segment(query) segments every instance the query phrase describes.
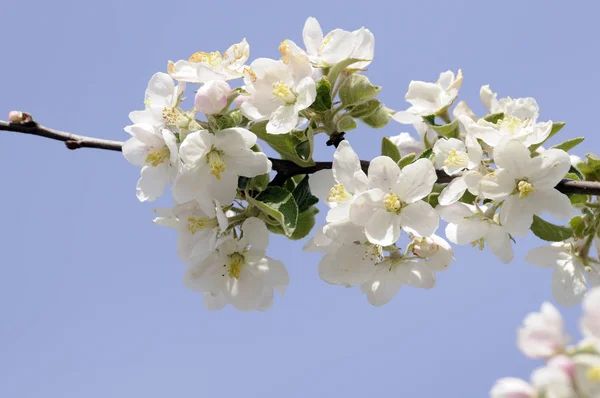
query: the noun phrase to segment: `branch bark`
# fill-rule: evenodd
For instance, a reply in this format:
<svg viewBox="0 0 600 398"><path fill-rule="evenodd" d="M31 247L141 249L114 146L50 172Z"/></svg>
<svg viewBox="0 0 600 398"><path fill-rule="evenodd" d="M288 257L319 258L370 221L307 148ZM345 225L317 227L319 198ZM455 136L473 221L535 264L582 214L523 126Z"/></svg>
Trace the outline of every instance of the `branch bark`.
<svg viewBox="0 0 600 398"><path fill-rule="evenodd" d="M122 151L123 142L101 139L79 135L61 131L46 127L32 121L25 123L13 123L4 121L0 121L0 131L7 131L33 135L64 142L67 148L73 150L81 148L93 148L114 151ZM287 178L303 174L313 174L320 170L331 169L333 165L332 162L315 162L315 166L305 167L299 166L291 161L273 158L269 158L273 165L273 170L278 173L274 180L276 186L279 182L283 183ZM580 194L600 196L600 182L582 181L563 179L555 188L562 193L567 194ZM449 183L454 177L448 175L441 170L437 170L438 183ZM361 160L361 167L367 173L369 165L369 161Z"/></svg>

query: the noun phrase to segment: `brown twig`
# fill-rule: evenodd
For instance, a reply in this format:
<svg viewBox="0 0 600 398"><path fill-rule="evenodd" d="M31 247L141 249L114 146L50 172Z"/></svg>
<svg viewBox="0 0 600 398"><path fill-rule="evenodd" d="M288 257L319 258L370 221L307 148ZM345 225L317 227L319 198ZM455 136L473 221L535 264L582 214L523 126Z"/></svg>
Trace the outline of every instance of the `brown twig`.
<svg viewBox="0 0 600 398"><path fill-rule="evenodd" d="M34 135L64 142L67 148L72 150L82 148L94 148L115 151L121 151L123 142L117 141L107 140L83 136L57 130L42 126L32 121L24 123L13 123L0 121L0 131L8 131ZM277 172L277 181L283 183L288 178L297 175L308 174L312 174L325 169L331 169L333 165L332 162L315 162L314 166L305 167L297 165L291 161L273 158L269 158L273 165L273 170ZM580 194L600 196L600 182L582 181L564 179L556 185L556 189L565 194ZM454 177L448 175L441 170L437 170L438 179L437 183L449 183ZM361 166L365 173L368 171L369 161L361 160Z"/></svg>

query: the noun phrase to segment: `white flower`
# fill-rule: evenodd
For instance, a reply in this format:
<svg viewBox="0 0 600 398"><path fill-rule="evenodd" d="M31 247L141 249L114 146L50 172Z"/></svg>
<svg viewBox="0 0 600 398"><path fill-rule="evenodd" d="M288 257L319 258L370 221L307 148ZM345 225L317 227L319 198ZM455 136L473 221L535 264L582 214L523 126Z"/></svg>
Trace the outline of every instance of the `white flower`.
<svg viewBox="0 0 600 398"><path fill-rule="evenodd" d="M364 226L366 235L370 242L384 246L394 244L400 236L400 227L408 232L423 236L428 236L434 233L438 226L439 221L437 213L428 203L420 200L430 194L437 177L434 167L428 159L420 159L401 170L397 164L390 157L380 156L371 161L368 174L369 190L358 195L351 206L350 215L352 222Z"/></svg>
<svg viewBox="0 0 600 398"><path fill-rule="evenodd" d="M448 71L441 73L437 82L433 83L418 81L411 81L405 98L412 106L405 111L398 112L392 117L398 122L404 124L411 124L422 123L422 116L437 115L443 114L452 104L458 96L458 92L463 80L462 72L460 69L455 77L453 71Z"/></svg>
<svg viewBox="0 0 600 398"><path fill-rule="evenodd" d="M600 287L596 287L591 289L583 301L583 311L584 313L581 320L581 328L585 335L594 337L600 340Z"/></svg>
<svg viewBox="0 0 600 398"><path fill-rule="evenodd" d="M223 110L228 101L228 96L232 91L227 82L221 81L209 81L200 87L196 94L194 103L196 111L206 114L216 114Z"/></svg>
<svg viewBox="0 0 600 398"><path fill-rule="evenodd" d="M374 55L374 35L368 30L363 27L352 32L336 29L324 36L319 22L313 17L309 17L305 23L303 31L303 39L307 53L311 61L315 66L322 67L328 67L350 58L365 60L351 65L350 68L362 69L369 65Z"/></svg>
<svg viewBox="0 0 600 398"><path fill-rule="evenodd" d="M434 271L442 271L446 270L453 256L453 251L450 245L442 238L434 234L428 237L423 237L415 235L411 235L411 242L408 247L410 248L413 255L422 260L430 268Z"/></svg>
<svg viewBox="0 0 600 398"><path fill-rule="evenodd" d="M189 120L179 111L178 104L181 96L185 90L187 84L183 83L175 86L173 79L167 74L159 72L153 75L148 84L145 94L145 98L144 102L146 109L139 111L130 112L129 117L132 123L143 123L150 124L158 128L189 123Z"/></svg>
<svg viewBox="0 0 600 398"><path fill-rule="evenodd" d="M576 255L576 247L570 242L555 242L546 246L535 248L528 253L525 260L532 264L543 267L554 267L554 271L552 277L552 290L553 296L558 303L565 306L571 306L580 302L587 291L587 286L585 278L585 268L583 263L580 258Z"/></svg>
<svg viewBox="0 0 600 398"><path fill-rule="evenodd" d="M437 206L436 209L442 219L448 223L445 232L449 241L455 244L462 245L470 243L474 246L478 246L481 250L486 243L488 247L503 263L509 263L513 258L513 252L509 235L503 227L497 223L493 214L489 216L487 215L488 209L486 206L478 206L478 207L460 202L457 202L447 206Z"/></svg>
<svg viewBox="0 0 600 398"><path fill-rule="evenodd" d="M381 306L387 304L396 294L403 284L415 287L429 289L434 287L436 282L435 272L423 261L413 258L404 258L393 252L392 256L386 258L378 264L374 275L372 279L361 285L361 291L366 294L369 302L375 306Z"/></svg>
<svg viewBox="0 0 600 398"><path fill-rule="evenodd" d="M389 137L390 141L396 145L401 155L404 156L408 154L413 153L418 156L426 149L424 143L416 139L406 132L403 132L396 136Z"/></svg>
<svg viewBox="0 0 600 398"><path fill-rule="evenodd" d="M530 97L513 99L508 97L497 100L497 94L492 92L489 85L483 85L480 90L480 95L482 102L490 114L499 113L504 113L504 117L513 117L523 121L527 120L532 124L536 124L539 114L539 107L535 99Z"/></svg>
<svg viewBox="0 0 600 398"><path fill-rule="evenodd" d="M575 370L574 378L579 393L579 397L584 397L595 398L600 396L600 357L597 355L583 353L574 356Z"/></svg>
<svg viewBox="0 0 600 398"><path fill-rule="evenodd" d="M512 139L494 149L494 161L499 169L493 173L484 177L479 183L480 192L484 197L497 201L504 201L500 210L500 222L511 234L522 236L526 234L533 221L533 215L539 215L546 212L557 218L568 219L573 212L573 208L567 196L554 189L568 171L570 167L570 159L566 152L556 149L551 149L532 159L528 148L520 141Z"/></svg>
<svg viewBox="0 0 600 398"><path fill-rule="evenodd" d="M274 134L284 134L295 128L299 120L298 112L307 108L316 100L316 85L311 74L307 75L299 68L291 64L266 58L259 58L252 63L247 71L247 76L245 89L250 93L250 98L244 101L241 106L241 110L250 120L255 121L269 120L267 127L267 133Z"/></svg>
<svg viewBox="0 0 600 398"><path fill-rule="evenodd" d="M360 227L347 222L345 223L331 223L317 229L314 237L304 247L305 251L325 253L319 264L318 271L321 280L334 285L355 286L365 283L373 277L377 265L383 258L383 252L380 246L369 243Z"/></svg>
<svg viewBox="0 0 600 398"><path fill-rule="evenodd" d="M152 125L144 123L139 123L124 128L132 137L123 144L122 152L127 161L141 168L141 176L137 183L136 196L141 201L153 201L163 193L169 182L173 180L179 167L178 152L176 137L170 130L157 128Z"/></svg>
<svg viewBox="0 0 600 398"><path fill-rule="evenodd" d="M269 233L262 220L252 217L243 222L242 229L243 236L238 239L231 238L222 242L214 253L203 261L188 268L184 276L184 285L193 291L208 292L215 296L223 295L227 303L242 311L249 311L269 307L273 291L277 290L283 293L289 282L289 276L283 264L279 261L266 256L266 251L269 241Z"/></svg>
<svg viewBox="0 0 600 398"><path fill-rule="evenodd" d="M537 392L536 397L555 398L580 398L574 390L571 379L565 372L557 368L546 366L535 370L531 375L532 384Z"/></svg>
<svg viewBox="0 0 600 398"><path fill-rule="evenodd" d="M339 145L334 154L332 170L321 170L314 174L309 178L309 182L312 193L327 204L331 208L327 215L327 222L339 221L338 222L349 219L350 206L354 197L368 188L368 179L361 167L360 159L354 151L347 140L343 140Z"/></svg>
<svg viewBox="0 0 600 398"><path fill-rule="evenodd" d="M514 378L502 378L497 381L490 392L490 398L536 398L537 396L535 389L528 383L522 379Z"/></svg>
<svg viewBox="0 0 600 398"><path fill-rule="evenodd" d="M528 314L518 332L518 345L520 350L527 356L534 359L544 358L548 358L563 350L568 339L565 333L562 318L559 312L552 304L546 302L541 305L541 312L536 312Z"/></svg>
<svg viewBox="0 0 600 398"><path fill-rule="evenodd" d="M183 167L176 179L172 188L174 199L181 204L196 199L202 206L204 202L211 204L214 199L223 204L229 204L234 198L237 190L238 176L252 177L271 172L271 162L263 152L254 152L251 148L256 144L257 136L244 128L229 128L213 134L206 130L201 130L188 134L180 148L181 159L184 163Z"/></svg>
<svg viewBox="0 0 600 398"><path fill-rule="evenodd" d="M179 81L195 83L204 83L213 80L219 80L224 81L243 77L244 63L249 59L249 46L245 38L241 42L233 45L228 48L222 56L218 51L209 53L203 52L196 52L190 57L188 61L182 60L173 63L169 61L168 71L171 76Z"/></svg>
<svg viewBox="0 0 600 398"><path fill-rule="evenodd" d="M219 243L221 233L228 227L228 221L219 205L213 206L204 211L195 200L183 204L177 205L173 208L168 208L154 209L158 216L154 220L155 223L175 229L179 234L177 249L180 260L184 263L189 264L198 262L202 260L212 253Z"/></svg>

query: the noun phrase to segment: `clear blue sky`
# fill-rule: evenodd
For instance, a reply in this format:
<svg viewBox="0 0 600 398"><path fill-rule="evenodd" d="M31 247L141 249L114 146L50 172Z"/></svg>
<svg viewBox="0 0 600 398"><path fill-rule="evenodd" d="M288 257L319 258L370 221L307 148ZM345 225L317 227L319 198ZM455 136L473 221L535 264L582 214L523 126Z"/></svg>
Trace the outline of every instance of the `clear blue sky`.
<svg viewBox="0 0 600 398"><path fill-rule="evenodd" d="M209 312L203 308L201 296L187 291L180 282L184 267L176 258L176 233L152 224L152 207L169 203L140 204L134 195L139 169L128 164L120 154L86 149L70 152L57 142L4 132L0 134L0 167L2 171L0 278L0 396L60 398L153 397L484 397L499 376L528 376L535 363L524 358L515 347L516 329L524 316L550 297L550 270L537 268L522 261L527 250L541 243L533 237L518 241L515 261L505 266L487 252L460 247L449 270L439 275L437 288L428 291L406 288L386 307L372 308L358 289L335 288L319 280L317 273L318 254L301 253L301 243L273 237L269 255L284 261L292 277L288 291L267 313ZM3 1L1 7L0 115L14 108L31 112L41 124L88 135L123 140L128 111L141 109L145 87L153 72L166 70L167 61L182 59L197 51L222 51L245 36L251 45L251 57L276 57L279 42L287 37L301 43L302 26L308 15L318 17L325 31L340 27L351 31L363 25L375 32L375 60L367 72L373 82L384 86L381 96L391 109L405 109L404 95L410 79L433 81L442 70L462 68L465 76L461 97L482 115L478 87L487 83L502 96L534 96L541 106L541 118L568 122L563 137L587 136L580 150L600 151L595 118L599 108L598 47L600 6L595 2L509 1L311 1L295 2L115 1ZM348 137L364 159L377 155L383 134L396 135L409 127L391 123L384 131L357 130ZM564 311L573 332L579 309ZM321 145L315 156L329 160L332 149Z"/></svg>

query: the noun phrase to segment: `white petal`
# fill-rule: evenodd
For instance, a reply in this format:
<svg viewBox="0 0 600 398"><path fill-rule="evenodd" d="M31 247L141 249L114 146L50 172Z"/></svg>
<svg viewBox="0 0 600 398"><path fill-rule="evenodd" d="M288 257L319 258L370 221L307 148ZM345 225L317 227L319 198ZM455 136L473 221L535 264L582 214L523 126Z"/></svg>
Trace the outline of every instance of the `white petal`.
<svg viewBox="0 0 600 398"><path fill-rule="evenodd" d="M334 154L333 165L333 175L336 181L344 186L345 189L350 193L355 193L355 182L354 178L356 173L362 171L359 157L354 151L347 140L345 140L340 142L340 143Z"/></svg>
<svg viewBox="0 0 600 398"><path fill-rule="evenodd" d="M162 195L169 182L169 169L166 164L162 164L156 167L144 166L141 170L141 176L137 183L136 194L138 199L143 202L146 201L153 201Z"/></svg>
<svg viewBox="0 0 600 398"><path fill-rule="evenodd" d="M365 226L365 231L367 238L371 243L386 246L394 244L399 239L400 235L399 217L394 214L383 209L379 209L371 216Z"/></svg>
<svg viewBox="0 0 600 398"><path fill-rule="evenodd" d="M265 257L256 263L249 264L249 267L256 276L263 279L266 285L272 288L279 290L283 293L285 292L285 288L289 283L289 275L285 267L281 261L273 259L269 257Z"/></svg>
<svg viewBox="0 0 600 398"><path fill-rule="evenodd" d="M420 288L429 289L435 287L436 279L434 271L426 266L424 262L412 260L414 261L405 261L396 266L396 274L402 279L404 283L410 286Z"/></svg>
<svg viewBox="0 0 600 398"><path fill-rule="evenodd" d="M272 164L265 153L247 150L238 152L236 156L231 156L223 157L227 166L226 167L230 169L240 176L251 177L269 173L272 168Z"/></svg>
<svg viewBox="0 0 600 398"><path fill-rule="evenodd" d="M165 73L159 72L154 74L148 84L145 95L146 102L148 102L148 107L157 107L162 108L168 106L172 106L172 99L175 89L173 78Z"/></svg>
<svg viewBox="0 0 600 398"><path fill-rule="evenodd" d="M241 311L250 311L258 309L262 300L263 291L265 284L262 279L254 275L254 273L245 265L242 269L239 279L233 278L229 278L226 282L225 296L232 305L237 309Z"/></svg>
<svg viewBox="0 0 600 398"><path fill-rule="evenodd" d="M368 221L374 212L380 209L383 209L383 198L385 194L381 189L372 189L362 193L355 198L351 206L350 213L350 218L352 222L358 225L365 225Z"/></svg>
<svg viewBox="0 0 600 398"><path fill-rule="evenodd" d="M485 236L485 242L490 250L505 264L511 262L514 256L510 238L509 234L505 232L503 228L499 226L491 225L489 230Z"/></svg>
<svg viewBox="0 0 600 398"><path fill-rule="evenodd" d="M333 174L332 170L328 169L324 170L320 170L313 174L309 176L309 186L312 194L316 196L320 201L327 202L330 192L331 188L336 184Z"/></svg>
<svg viewBox="0 0 600 398"><path fill-rule="evenodd" d="M465 181L461 176L452 180L442 191L438 197L439 204L444 206L449 205L458 201L464 194L467 189L467 185Z"/></svg>
<svg viewBox="0 0 600 398"><path fill-rule="evenodd" d="M303 33L303 39L306 50L309 55L318 55L322 45L323 41L323 33L320 26L319 22L313 17L309 17L306 21L304 26Z"/></svg>
<svg viewBox="0 0 600 398"><path fill-rule="evenodd" d="M570 255L567 253L565 248L562 244L558 243L559 244L554 244L535 248L529 251L525 258L526 262L542 267L551 267L556 266L559 260L566 260L570 258Z"/></svg>
<svg viewBox="0 0 600 398"><path fill-rule="evenodd" d="M214 137L215 146L233 155L240 151L248 150L254 146L257 141L257 137L255 134L244 128L230 128L219 131Z"/></svg>
<svg viewBox="0 0 600 398"><path fill-rule="evenodd" d="M402 124L413 124L420 123L423 121L422 117L410 112L406 111L400 111L395 113L392 117L394 120Z"/></svg>
<svg viewBox="0 0 600 398"><path fill-rule="evenodd" d="M371 160L368 171L369 188L378 188L385 192L390 192L395 185L401 173L399 166L390 158L386 156L379 156Z"/></svg>
<svg viewBox="0 0 600 398"><path fill-rule="evenodd" d="M146 165L146 161L145 160L151 148L147 145L143 143L136 138L132 137L123 144L122 149L123 154L127 161L136 166L142 167Z"/></svg>
<svg viewBox="0 0 600 398"><path fill-rule="evenodd" d="M532 169L532 163L530 151L520 140L512 139L503 143L494 149L494 161L498 167L510 170L511 174L519 178L522 177L529 176Z"/></svg>
<svg viewBox="0 0 600 398"><path fill-rule="evenodd" d="M535 204L534 210L536 215L540 215L545 212L548 213L554 217L566 220L570 218L575 210L570 201L568 196L552 188L550 189L537 190L531 193L526 199Z"/></svg>
<svg viewBox="0 0 600 398"><path fill-rule="evenodd" d="M432 208L430 204L423 201L418 201L408 205L407 207L403 208L399 216L399 221L403 229L408 232L422 236L429 236L433 234L439 225L439 214Z"/></svg>
<svg viewBox="0 0 600 398"><path fill-rule="evenodd" d="M531 169L529 173L530 180L535 188L554 188L565 176L571 167L570 156L564 151L556 149L549 149L532 160L531 165Z"/></svg>
<svg viewBox="0 0 600 398"><path fill-rule="evenodd" d="M316 84L312 77L304 77L298 84L296 88L297 94L297 101L294 107L296 112L303 110L307 108L315 101L316 97Z"/></svg>
<svg viewBox="0 0 600 398"><path fill-rule="evenodd" d="M501 223L507 231L513 235L522 236L526 235L533 221L534 208L535 203L525 199L520 199L518 195L510 195L503 203L499 214Z"/></svg>
<svg viewBox="0 0 600 398"><path fill-rule="evenodd" d="M492 174L488 174L479 180L478 187L479 193L486 198L494 200L501 200L512 194L516 187L517 189L516 181L511 171L502 169Z"/></svg>
<svg viewBox="0 0 600 398"><path fill-rule="evenodd" d="M298 115L296 110L293 105L286 105L284 106L280 106L271 116L267 125L267 133L272 134L284 134L294 129L297 123L298 119Z"/></svg>
<svg viewBox="0 0 600 398"><path fill-rule="evenodd" d="M389 271L389 267L379 267L373 279L361 286L361 290L366 292L369 303L375 306L381 306L387 304L396 294L399 290L402 284L402 279L396 276L394 270Z"/></svg>
<svg viewBox="0 0 600 398"><path fill-rule="evenodd" d="M243 243L246 244L252 245L252 251L256 253L265 253L269 243L269 233L265 224L263 221L255 217L247 218L242 225L243 238Z"/></svg>
<svg viewBox="0 0 600 398"><path fill-rule="evenodd" d="M441 205L436 207L436 209L443 220L449 223L458 223L462 222L465 217L471 217L474 213L474 207L468 205L464 203L454 203L450 205L444 206Z"/></svg>
<svg viewBox="0 0 600 398"><path fill-rule="evenodd" d="M143 143L151 147L155 148L159 148L165 145L161 135L157 133L157 131L154 126L146 123L139 123L129 126L127 126L124 130Z"/></svg>
<svg viewBox="0 0 600 398"><path fill-rule="evenodd" d="M437 175L432 163L427 159L420 159L415 162L404 167L401 172L396 186L394 192L403 202L411 203L419 200L430 194L437 179Z"/></svg>
<svg viewBox="0 0 600 398"><path fill-rule="evenodd" d="M555 269L552 276L552 291L554 299L560 304L566 306L571 306L580 303L588 289L585 281L585 277L582 270L575 266L570 262L563 267L558 266Z"/></svg>
<svg viewBox="0 0 600 398"><path fill-rule="evenodd" d="M448 224L445 231L447 239L458 245L464 245L475 241L485 236L488 232L491 224L477 220L463 220L459 223L455 224Z"/></svg>
<svg viewBox="0 0 600 398"><path fill-rule="evenodd" d="M203 292L203 301L205 308L211 311L218 310L224 308L228 304L226 298L222 292L215 293L211 292Z"/></svg>
<svg viewBox="0 0 600 398"><path fill-rule="evenodd" d="M206 155L211 149L214 137L208 130L199 130L188 134L180 146L180 155L185 164L190 165L194 165L202 161Z"/></svg>

